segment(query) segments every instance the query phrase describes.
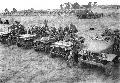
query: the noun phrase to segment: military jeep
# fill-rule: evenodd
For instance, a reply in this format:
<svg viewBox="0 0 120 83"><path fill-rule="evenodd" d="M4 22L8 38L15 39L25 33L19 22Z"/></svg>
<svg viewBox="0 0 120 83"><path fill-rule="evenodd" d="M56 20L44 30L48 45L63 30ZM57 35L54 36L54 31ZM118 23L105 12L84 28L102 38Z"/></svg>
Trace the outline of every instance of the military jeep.
<svg viewBox="0 0 120 83"><path fill-rule="evenodd" d="M51 46L52 48L50 53L50 57L54 58L55 57L61 57L67 60L68 60L68 56L70 55L70 51L72 50L72 45L73 43L69 41L68 42L64 41L59 41L57 42L56 42L52 45Z"/></svg>
<svg viewBox="0 0 120 83"><path fill-rule="evenodd" d="M45 37L39 38L35 40L34 41L34 47L35 51L46 51L44 52L49 53L51 48L52 47L50 47L52 43L56 42L56 39L53 37L47 36L49 37Z"/></svg>
<svg viewBox="0 0 120 83"><path fill-rule="evenodd" d="M27 49L28 47L28 49L33 47L33 41L35 40L35 36L37 35L26 34L22 34L24 35L19 35L17 39L17 45L18 47L22 47Z"/></svg>

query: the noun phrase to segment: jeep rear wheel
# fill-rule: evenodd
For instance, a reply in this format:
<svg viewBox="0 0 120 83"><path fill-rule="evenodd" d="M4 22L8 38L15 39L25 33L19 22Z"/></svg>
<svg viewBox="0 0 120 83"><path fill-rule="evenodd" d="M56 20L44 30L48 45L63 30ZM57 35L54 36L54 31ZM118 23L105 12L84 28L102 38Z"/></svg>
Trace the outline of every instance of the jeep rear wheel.
<svg viewBox="0 0 120 83"><path fill-rule="evenodd" d="M57 55L55 54L54 53L54 48L52 48L49 55L52 59L53 58Z"/></svg>
<svg viewBox="0 0 120 83"><path fill-rule="evenodd" d="M83 58L79 57L78 60L78 66L81 67L82 61L81 59Z"/></svg>
<svg viewBox="0 0 120 83"><path fill-rule="evenodd" d="M72 56L71 58L67 60L67 63L69 67L71 67L75 65L76 64L74 58Z"/></svg>
<svg viewBox="0 0 120 83"><path fill-rule="evenodd" d="M50 53L50 57L53 58L57 57L56 56L56 54L52 53Z"/></svg>
<svg viewBox="0 0 120 83"><path fill-rule="evenodd" d="M21 44L19 43L16 44L18 45L16 46L21 47Z"/></svg>
<svg viewBox="0 0 120 83"><path fill-rule="evenodd" d="M114 62L111 61L109 62L105 65L105 70L106 74L111 75L112 74L112 70L113 68Z"/></svg>

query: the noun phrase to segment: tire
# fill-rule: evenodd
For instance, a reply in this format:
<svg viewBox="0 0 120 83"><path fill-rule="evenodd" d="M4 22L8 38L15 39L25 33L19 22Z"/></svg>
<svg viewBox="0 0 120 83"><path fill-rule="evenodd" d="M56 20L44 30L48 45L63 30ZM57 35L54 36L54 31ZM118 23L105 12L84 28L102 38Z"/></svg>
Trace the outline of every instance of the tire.
<svg viewBox="0 0 120 83"><path fill-rule="evenodd" d="M19 43L17 43L17 46L19 47L23 46Z"/></svg>
<svg viewBox="0 0 120 83"><path fill-rule="evenodd" d="M39 49L35 48L34 49L35 51L39 51Z"/></svg>
<svg viewBox="0 0 120 83"><path fill-rule="evenodd" d="M120 63L120 57L118 56L116 56L113 60L113 61L115 64Z"/></svg>
<svg viewBox="0 0 120 83"><path fill-rule="evenodd" d="M67 63L69 67L72 67L76 64L73 57L71 57L68 61L67 59Z"/></svg>
<svg viewBox="0 0 120 83"><path fill-rule="evenodd" d="M30 41L26 41L25 44L25 48L27 49L31 49L33 47L33 43Z"/></svg>
<svg viewBox="0 0 120 83"><path fill-rule="evenodd" d="M46 53L50 53L50 47L46 47L45 50L46 48Z"/></svg>
<svg viewBox="0 0 120 83"><path fill-rule="evenodd" d="M108 62L105 66L105 71L107 75L112 75L113 68L114 62L110 61L112 62Z"/></svg>
<svg viewBox="0 0 120 83"><path fill-rule="evenodd" d="M34 50L37 51L38 51L37 47L37 43L35 42L33 45Z"/></svg>
<svg viewBox="0 0 120 83"><path fill-rule="evenodd" d="M39 51L39 48L38 50L37 46L34 45L33 47L35 51Z"/></svg>
<svg viewBox="0 0 120 83"><path fill-rule="evenodd" d="M79 59L78 57L78 67L81 67L82 62L80 57Z"/></svg>
<svg viewBox="0 0 120 83"><path fill-rule="evenodd" d="M39 46L42 47L38 49L41 51L45 51L45 49L44 44L40 43Z"/></svg>
<svg viewBox="0 0 120 83"><path fill-rule="evenodd" d="M54 48L52 48L49 55L51 59L52 58L56 57L56 54L52 53L54 52Z"/></svg>
<svg viewBox="0 0 120 83"><path fill-rule="evenodd" d="M11 39L7 39L7 45L10 46L11 46L11 42L12 40Z"/></svg>
<svg viewBox="0 0 120 83"><path fill-rule="evenodd" d="M50 58L55 58L56 56L54 53L50 53Z"/></svg>

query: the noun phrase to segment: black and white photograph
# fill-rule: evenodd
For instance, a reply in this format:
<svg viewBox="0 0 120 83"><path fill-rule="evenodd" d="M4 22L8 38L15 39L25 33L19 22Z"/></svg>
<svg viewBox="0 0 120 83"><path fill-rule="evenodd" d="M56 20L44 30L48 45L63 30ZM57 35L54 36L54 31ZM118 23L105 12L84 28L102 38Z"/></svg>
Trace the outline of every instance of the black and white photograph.
<svg viewBox="0 0 120 83"><path fill-rule="evenodd" d="M0 3L0 83L120 83L120 0L1 0Z"/></svg>

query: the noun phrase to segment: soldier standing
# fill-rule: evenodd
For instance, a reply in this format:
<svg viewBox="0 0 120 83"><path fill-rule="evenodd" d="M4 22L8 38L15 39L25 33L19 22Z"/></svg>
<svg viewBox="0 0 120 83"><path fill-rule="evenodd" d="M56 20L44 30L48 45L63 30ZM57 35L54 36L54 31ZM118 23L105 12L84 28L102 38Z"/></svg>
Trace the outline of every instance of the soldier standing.
<svg viewBox="0 0 120 83"><path fill-rule="evenodd" d="M57 31L55 27L51 27L51 35L54 36L57 34Z"/></svg>
<svg viewBox="0 0 120 83"><path fill-rule="evenodd" d="M71 23L70 26L70 33L77 33L78 31L75 25Z"/></svg>
<svg viewBox="0 0 120 83"><path fill-rule="evenodd" d="M48 27L48 20L45 19L44 22L45 27Z"/></svg>
<svg viewBox="0 0 120 83"><path fill-rule="evenodd" d="M19 23L21 22L15 21L15 25L12 25L15 27L16 33L17 34L25 34L25 30L24 32L25 27L24 26Z"/></svg>
<svg viewBox="0 0 120 83"><path fill-rule="evenodd" d="M106 28L102 35L103 36L110 36L111 34L111 29Z"/></svg>
<svg viewBox="0 0 120 83"><path fill-rule="evenodd" d="M28 29L28 34L32 34L30 29Z"/></svg>
<svg viewBox="0 0 120 83"><path fill-rule="evenodd" d="M0 17L0 24L4 24L3 23L1 19Z"/></svg>
<svg viewBox="0 0 120 83"><path fill-rule="evenodd" d="M64 29L64 33L66 34L69 33L69 26L66 26Z"/></svg>
<svg viewBox="0 0 120 83"><path fill-rule="evenodd" d="M120 35L119 30L115 30L113 35L114 37L114 51L119 52L120 52L120 49L119 51L120 48L120 44L119 46L120 40Z"/></svg>
<svg viewBox="0 0 120 83"><path fill-rule="evenodd" d="M59 39L57 40L63 40L64 36L64 32L62 27L59 27L58 30L58 37Z"/></svg>

